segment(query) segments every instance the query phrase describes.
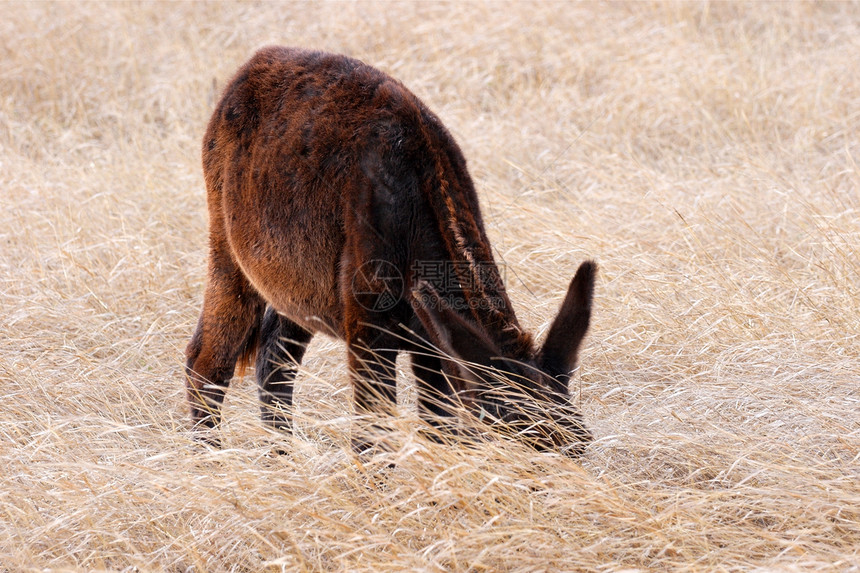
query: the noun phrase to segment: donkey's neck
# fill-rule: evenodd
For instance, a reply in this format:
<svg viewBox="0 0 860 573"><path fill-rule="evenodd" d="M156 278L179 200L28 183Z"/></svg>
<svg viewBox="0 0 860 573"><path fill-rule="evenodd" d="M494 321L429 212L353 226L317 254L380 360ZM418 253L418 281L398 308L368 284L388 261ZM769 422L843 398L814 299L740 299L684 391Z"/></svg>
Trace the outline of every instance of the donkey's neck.
<svg viewBox="0 0 860 573"><path fill-rule="evenodd" d="M433 176L426 181L423 191L434 213L447 258L451 261L472 318L488 333L506 356L529 358L533 352L532 338L520 326L507 293L484 228L475 190L463 156L450 134L434 118L430 118L429 125L425 123L428 139L442 139L437 148L447 152L432 154L435 159Z"/></svg>

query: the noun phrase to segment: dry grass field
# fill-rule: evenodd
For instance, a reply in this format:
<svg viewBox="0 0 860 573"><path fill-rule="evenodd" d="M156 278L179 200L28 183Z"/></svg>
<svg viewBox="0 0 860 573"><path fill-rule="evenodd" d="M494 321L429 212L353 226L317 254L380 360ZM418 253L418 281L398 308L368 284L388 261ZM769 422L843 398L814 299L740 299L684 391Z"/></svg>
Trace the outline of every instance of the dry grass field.
<svg viewBox="0 0 860 573"><path fill-rule="evenodd" d="M0 571L377 571L860 570L860 5L847 3L322 3L14 3L0 9ZM580 462L501 440L479 447L434 445L417 436L414 403L405 373L393 452L359 460L349 453L350 395L342 343L315 338L298 378L297 433L289 439L268 433L260 424L252 372L234 382L225 407L224 450L205 450L191 439L184 396L183 351L197 319L204 285L207 223L199 154L204 127L224 82L257 48L275 42L351 54L396 76L437 112L459 141L470 163L490 235L521 322L542 338L578 263L589 257L600 261L595 314L572 390L597 438Z"/></svg>

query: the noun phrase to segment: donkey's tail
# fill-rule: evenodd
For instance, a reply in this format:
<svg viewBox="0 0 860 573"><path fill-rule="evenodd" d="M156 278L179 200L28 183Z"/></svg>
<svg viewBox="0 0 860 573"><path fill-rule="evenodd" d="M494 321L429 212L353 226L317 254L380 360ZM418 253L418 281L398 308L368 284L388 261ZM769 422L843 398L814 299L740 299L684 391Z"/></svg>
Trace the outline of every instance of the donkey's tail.
<svg viewBox="0 0 860 573"><path fill-rule="evenodd" d="M240 379L244 377L247 367L255 361L258 348L261 342L260 337L263 313L259 311L250 329L243 345L239 352L234 376Z"/></svg>

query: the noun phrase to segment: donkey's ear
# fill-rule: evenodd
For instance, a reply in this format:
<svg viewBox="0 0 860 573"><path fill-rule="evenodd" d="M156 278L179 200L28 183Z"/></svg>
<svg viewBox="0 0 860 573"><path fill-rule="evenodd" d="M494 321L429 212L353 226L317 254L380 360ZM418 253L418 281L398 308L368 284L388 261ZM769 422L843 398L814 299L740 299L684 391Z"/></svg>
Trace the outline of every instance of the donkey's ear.
<svg viewBox="0 0 860 573"><path fill-rule="evenodd" d="M592 261L586 261L580 266L570 284L566 297L539 353L538 363L545 372L555 377L568 376L576 365L579 349L589 326L597 264Z"/></svg>
<svg viewBox="0 0 860 573"><path fill-rule="evenodd" d="M485 366L489 366L491 358L500 356L500 352L496 346L480 328L451 309L428 282L422 280L413 292L413 308L427 332L431 343L447 354L455 358Z"/></svg>

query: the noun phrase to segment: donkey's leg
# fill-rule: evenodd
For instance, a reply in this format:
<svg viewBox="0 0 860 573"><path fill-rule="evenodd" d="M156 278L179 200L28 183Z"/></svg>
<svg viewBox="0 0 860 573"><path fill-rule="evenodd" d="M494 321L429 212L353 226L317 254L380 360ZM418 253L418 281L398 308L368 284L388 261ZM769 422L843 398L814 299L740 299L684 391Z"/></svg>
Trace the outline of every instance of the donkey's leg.
<svg viewBox="0 0 860 573"><path fill-rule="evenodd" d="M287 432L291 430L292 422L291 411L293 399L293 382L308 344L312 338L312 334L292 321L282 316L270 307L263 318L260 333L260 342L255 367L261 403L262 420L268 425L276 429Z"/></svg>
<svg viewBox="0 0 860 573"><path fill-rule="evenodd" d="M456 432L456 420L454 396L455 392L442 369L442 362L440 358L420 351L415 351L411 353L412 370L417 380L418 388L418 407L419 415L432 426L443 432L452 434ZM435 440L442 436L429 436Z"/></svg>
<svg viewBox="0 0 860 573"><path fill-rule="evenodd" d="M210 253L209 270L203 306L196 330L186 349L186 377L187 395L195 428L213 428L220 422L220 410L226 388L241 354L252 349L256 342L256 330L263 308L263 302L233 261L225 244L219 245L214 241ZM209 441L216 442L210 435Z"/></svg>
<svg viewBox="0 0 860 573"><path fill-rule="evenodd" d="M393 338L374 331L373 327L363 327L348 337L349 365L353 384L356 415L368 418L375 418L381 415L394 413L396 406L396 373L395 364L398 351L396 342ZM353 439L353 448L359 453L369 450L375 441L373 435L384 431L378 424L362 420L360 434Z"/></svg>
<svg viewBox="0 0 860 573"><path fill-rule="evenodd" d="M373 414L392 413L392 409L396 406L396 382L395 363L397 354L397 350L380 348L374 349L358 348L352 347L350 353L350 369L354 376L354 397L358 414Z"/></svg>

